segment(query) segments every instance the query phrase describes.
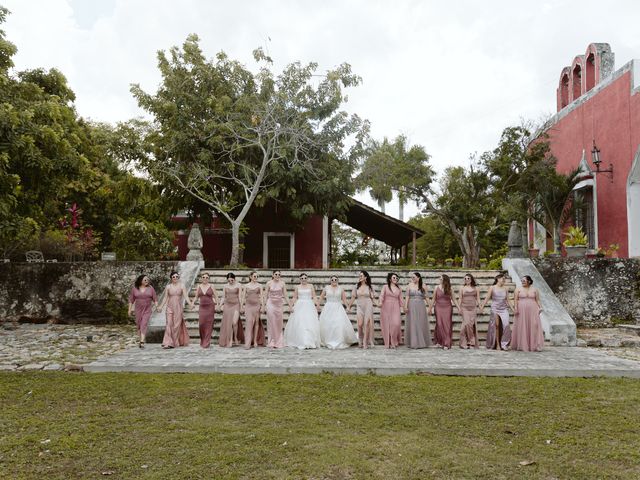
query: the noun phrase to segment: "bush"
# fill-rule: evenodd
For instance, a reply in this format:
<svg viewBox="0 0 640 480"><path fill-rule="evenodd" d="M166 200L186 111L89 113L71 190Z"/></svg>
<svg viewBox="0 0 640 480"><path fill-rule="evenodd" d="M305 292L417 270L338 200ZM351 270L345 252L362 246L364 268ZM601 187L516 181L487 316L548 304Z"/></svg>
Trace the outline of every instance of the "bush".
<svg viewBox="0 0 640 480"><path fill-rule="evenodd" d="M502 270L502 261L508 252L508 246L504 245L503 247L493 252L490 257L489 261L486 267L491 270Z"/></svg>
<svg viewBox="0 0 640 480"><path fill-rule="evenodd" d="M18 217L0 223L0 250L2 250L2 258L9 258L14 255L36 248L37 243L40 231L39 225L32 218L26 217L27 218Z"/></svg>
<svg viewBox="0 0 640 480"><path fill-rule="evenodd" d="M111 247L116 253L117 260L167 260L175 257L173 243L173 235L165 226L160 223L153 223L142 220L137 220L133 221L122 221L113 228Z"/></svg>

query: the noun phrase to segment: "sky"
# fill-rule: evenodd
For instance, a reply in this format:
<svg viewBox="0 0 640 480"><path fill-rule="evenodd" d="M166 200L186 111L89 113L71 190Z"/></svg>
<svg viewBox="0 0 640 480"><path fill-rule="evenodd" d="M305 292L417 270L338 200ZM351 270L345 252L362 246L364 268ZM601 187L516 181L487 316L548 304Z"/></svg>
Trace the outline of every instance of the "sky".
<svg viewBox="0 0 640 480"><path fill-rule="evenodd" d="M640 55L640 37L637 33L640 2L628 0L592 1L560 0L543 2L490 0L386 1L358 0L326 1L294 0L233 1L173 0L0 0L12 12L3 28L19 50L14 59L16 70L55 67L64 73L76 95L76 108L81 116L103 122L117 122L144 115L128 89L133 82L153 93L160 82L156 53L183 43L189 33L199 34L201 47L209 58L222 50L254 69L252 51L260 46L273 58L278 69L293 61L317 62L322 72L347 61L363 80L361 85L348 91L347 110L371 121L371 135L378 139L405 134L411 143L424 146L437 173L450 165L467 165L470 155L495 148L503 129L526 120L538 120L556 112L556 90L561 70L593 42L608 42L616 56L616 69ZM405 219L419 212L417 205L405 207ZM385 212L397 216L397 202L392 202ZM368 196L360 197L365 203L376 205Z"/></svg>

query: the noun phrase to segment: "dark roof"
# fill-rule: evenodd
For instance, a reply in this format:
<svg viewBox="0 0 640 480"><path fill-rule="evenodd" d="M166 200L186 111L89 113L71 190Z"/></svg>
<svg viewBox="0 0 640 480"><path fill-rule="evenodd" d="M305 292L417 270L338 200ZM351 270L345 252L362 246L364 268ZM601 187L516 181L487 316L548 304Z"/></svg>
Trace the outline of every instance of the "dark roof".
<svg viewBox="0 0 640 480"><path fill-rule="evenodd" d="M349 226L373 238L381 241L395 248L399 248L412 242L414 232L417 237L423 236L425 232L409 224L387 215L352 198L352 202L345 216L345 223Z"/></svg>

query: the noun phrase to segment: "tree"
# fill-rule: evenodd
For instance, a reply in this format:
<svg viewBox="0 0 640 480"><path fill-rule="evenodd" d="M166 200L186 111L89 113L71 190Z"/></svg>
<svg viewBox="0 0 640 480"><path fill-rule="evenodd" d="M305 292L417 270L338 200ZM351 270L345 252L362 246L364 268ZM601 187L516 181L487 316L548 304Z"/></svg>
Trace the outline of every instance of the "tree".
<svg viewBox="0 0 640 480"><path fill-rule="evenodd" d="M379 253L375 247L375 242L370 238L360 232L338 222L334 221L332 223L331 240L331 251L332 265L337 266L372 265L378 263Z"/></svg>
<svg viewBox="0 0 640 480"><path fill-rule="evenodd" d="M424 235L417 239L416 244L416 252L419 263L425 263L428 258L433 258L438 260L443 263L445 259L462 255L456 239L453 235L448 227L435 215L431 214L429 215L421 214L410 219L408 223L424 231Z"/></svg>
<svg viewBox="0 0 640 480"><path fill-rule="evenodd" d="M346 206L345 192L349 190L349 183L341 183L340 177L349 177L362 151L362 143L367 132L367 122L339 110L345 100L342 89L358 85L361 79L352 73L349 64L344 64L317 79L317 64L290 63L277 77L272 71L272 60L259 49L254 52L254 58L262 67L254 74L237 61L230 60L222 51L214 60L205 60L196 35L190 35L181 48L158 52L158 65L163 82L155 94L146 93L136 84L131 89L140 106L154 117L146 142L147 154L141 157L141 164L153 178L172 189L180 189L227 220L232 229L232 249L230 265L238 265L241 224L254 204L262 205L270 199L281 200L283 196L298 199L298 194L310 189L314 195L311 201L299 203L294 214L301 218L315 212L326 213ZM349 137L353 146L345 151L345 142Z"/></svg>
<svg viewBox="0 0 640 480"><path fill-rule="evenodd" d="M435 173L429 163L429 156L421 145L408 146L408 140L404 135L400 135L391 142L385 137L382 142L371 139L365 151L365 159L356 180L356 186L359 191L368 190L373 199L377 201L384 213L384 204L391 201L394 191L398 196L401 211L410 196L405 187L412 184L416 188L429 188Z"/></svg>

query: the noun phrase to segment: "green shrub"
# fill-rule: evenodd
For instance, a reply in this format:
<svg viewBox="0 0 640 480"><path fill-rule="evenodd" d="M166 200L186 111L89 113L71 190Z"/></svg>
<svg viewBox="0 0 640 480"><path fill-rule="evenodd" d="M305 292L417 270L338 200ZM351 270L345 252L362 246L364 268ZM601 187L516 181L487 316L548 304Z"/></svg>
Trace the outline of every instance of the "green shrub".
<svg viewBox="0 0 640 480"><path fill-rule="evenodd" d="M122 221L113 228L111 247L116 253L117 260L166 260L175 258L173 242L173 235L165 226L160 223L153 223L142 220L137 220L133 221Z"/></svg>
<svg viewBox="0 0 640 480"><path fill-rule="evenodd" d="M582 246L588 246L588 239L586 235L583 231L581 227L577 227L571 226L565 234L566 238L563 243L565 247Z"/></svg>

